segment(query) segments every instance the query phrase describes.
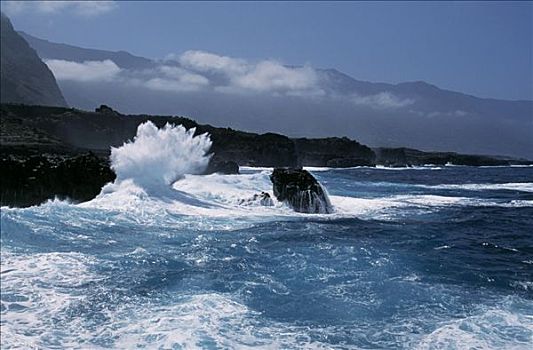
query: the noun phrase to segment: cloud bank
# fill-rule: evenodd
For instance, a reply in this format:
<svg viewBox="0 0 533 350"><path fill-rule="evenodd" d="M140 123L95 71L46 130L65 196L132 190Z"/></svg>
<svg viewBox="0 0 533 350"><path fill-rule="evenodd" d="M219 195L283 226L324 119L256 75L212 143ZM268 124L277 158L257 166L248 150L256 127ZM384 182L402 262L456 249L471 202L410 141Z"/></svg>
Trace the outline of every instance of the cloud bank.
<svg viewBox="0 0 533 350"><path fill-rule="evenodd" d="M111 81L115 79L122 70L111 60L97 61L86 61L82 63L62 60L51 59L44 61L58 80L65 80L86 82L95 81Z"/></svg>
<svg viewBox="0 0 533 350"><path fill-rule="evenodd" d="M376 109L387 109L400 108L408 106L416 102L412 99L406 98L404 99L400 98L393 94L389 92L385 91L372 95L367 95L363 96L356 94L353 95L351 100L354 104L359 105L365 106Z"/></svg>
<svg viewBox="0 0 533 350"><path fill-rule="evenodd" d="M188 51L178 57L178 62L184 67L198 72L219 74L224 76L228 80L225 85L216 86L215 89L222 92L270 92L281 94L310 95L324 94L319 86L318 77L316 71L309 66L299 67L288 67L277 61L273 60L264 60L254 64L242 59L228 57L202 51Z"/></svg>
<svg viewBox="0 0 533 350"><path fill-rule="evenodd" d="M203 72L216 72L225 74L229 76L245 74L249 69L249 65L245 60L218 55L212 53L201 51L187 51L180 56L172 55L167 56L181 63L183 66L196 71Z"/></svg>
<svg viewBox="0 0 533 350"><path fill-rule="evenodd" d="M179 92L186 91L198 91L208 86L210 81L205 77L201 75L193 73L179 67L166 66L162 66L157 69L160 76L148 79L144 84L147 88L154 90ZM139 83L143 84L142 81Z"/></svg>
<svg viewBox="0 0 533 350"><path fill-rule="evenodd" d="M9 16L27 13L48 14L55 14L67 12L72 14L89 17L103 14L111 11L118 7L117 3L114 1L2 1L1 4L2 11L6 12Z"/></svg>
<svg viewBox="0 0 533 350"><path fill-rule="evenodd" d="M274 60L264 60L254 63L242 59L219 55L202 51L188 51L180 55L169 55L154 68L133 70L120 68L112 60L75 62L60 60L47 60L46 63L58 80L64 80L86 82L113 82L142 87L152 90L166 92L178 92L212 91L229 94L268 94L274 96L289 96L312 97L328 95L322 87L323 83L320 72L307 65L300 67L291 67ZM414 104L414 100L410 98L401 98L390 92L385 91L370 95L350 94L340 96L355 105L380 110L401 108Z"/></svg>
<svg viewBox="0 0 533 350"><path fill-rule="evenodd" d="M144 86L152 90L167 91L196 91L209 89L225 93L270 93L276 95L293 95L302 96L321 95L325 93L320 87L318 74L314 69L308 66L300 67L288 67L277 61L271 60L264 60L257 63L250 63L245 60L199 51L188 51L179 56L167 56L167 60L154 69L135 70L121 69L112 60L75 62L53 59L45 61L58 80L65 80L86 82L91 81L115 81Z"/></svg>

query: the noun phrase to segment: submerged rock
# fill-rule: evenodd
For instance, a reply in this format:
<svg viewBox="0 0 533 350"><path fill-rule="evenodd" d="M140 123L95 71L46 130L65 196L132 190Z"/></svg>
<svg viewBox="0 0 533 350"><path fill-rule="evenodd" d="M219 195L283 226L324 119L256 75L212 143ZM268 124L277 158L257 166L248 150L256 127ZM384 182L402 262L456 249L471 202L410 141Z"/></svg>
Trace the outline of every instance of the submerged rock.
<svg viewBox="0 0 533 350"><path fill-rule="evenodd" d="M302 169L286 168L275 168L270 178L273 184L273 191L276 198L280 201L288 203L295 211L305 213L332 213L333 209L326 193L318 181L307 171Z"/></svg>

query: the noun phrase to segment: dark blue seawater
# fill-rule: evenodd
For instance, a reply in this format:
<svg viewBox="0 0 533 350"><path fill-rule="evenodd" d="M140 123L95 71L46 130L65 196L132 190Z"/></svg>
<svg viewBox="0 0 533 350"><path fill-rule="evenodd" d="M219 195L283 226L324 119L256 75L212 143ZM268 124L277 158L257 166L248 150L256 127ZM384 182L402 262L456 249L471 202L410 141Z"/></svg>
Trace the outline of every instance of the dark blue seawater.
<svg viewBox="0 0 533 350"><path fill-rule="evenodd" d="M188 176L173 186L187 197L156 196L133 186L115 190L89 203L77 205L56 201L26 209L2 208L1 219L1 331L2 348L133 348L218 349L259 347L273 349L373 349L378 348L463 349L533 349L533 167L428 167L412 169L384 169L362 168L339 170L314 169L313 173L327 189L337 212L331 215L301 215L278 203L273 209L254 206L240 208L238 199L263 190L271 190L267 170L245 169L237 176Z"/></svg>

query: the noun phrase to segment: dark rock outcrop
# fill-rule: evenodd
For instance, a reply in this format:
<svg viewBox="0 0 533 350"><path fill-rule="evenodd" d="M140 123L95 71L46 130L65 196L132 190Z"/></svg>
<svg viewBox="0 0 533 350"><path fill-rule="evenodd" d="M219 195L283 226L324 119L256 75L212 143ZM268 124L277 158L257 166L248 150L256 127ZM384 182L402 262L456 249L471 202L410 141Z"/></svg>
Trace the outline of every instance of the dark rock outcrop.
<svg viewBox="0 0 533 350"><path fill-rule="evenodd" d="M66 106L67 104L51 71L22 37L14 30L12 25L8 18L2 13L1 15L0 60L0 103L20 103L40 105L57 106Z"/></svg>
<svg viewBox="0 0 533 350"><path fill-rule="evenodd" d="M256 134L238 131L228 128L214 128L210 126L198 126L197 132L209 132L213 143L211 150L219 159L230 160L242 165L253 166L275 167L286 166L297 166L298 158L295 148L294 142L289 138L283 135L270 133L262 134Z"/></svg>
<svg viewBox="0 0 533 350"><path fill-rule="evenodd" d="M291 139L285 136L271 133L262 135L206 125L201 125L190 119L181 117L137 115L123 115L107 106L101 106L94 112L58 107L12 104L0 104L0 155L3 159L0 168L2 183L2 205L22 206L35 205L55 196L68 197L76 201L89 200L92 195L96 195L103 184L114 176L107 163L110 147L119 147L127 140L133 138L140 123L150 120L159 128L168 123L196 129L196 134L209 133L213 142L211 150L214 154L206 172L237 173L239 166L287 167L312 166L344 167L373 164L374 152L367 147L345 138L311 139ZM374 150L377 154L376 163L391 166L403 166L428 164L489 165L531 164L532 161L438 152L426 152L402 148L395 149L381 148ZM60 163L69 164L69 160L90 151L99 159L98 166L88 167L76 181L62 187L59 183L52 183L47 174L55 174L51 168ZM38 177L41 159L48 170ZM14 156L20 164L9 163ZM71 168L65 173L74 174ZM101 178L101 171L108 175ZM83 190L77 192L76 186Z"/></svg>
<svg viewBox="0 0 533 350"><path fill-rule="evenodd" d="M204 175L216 173L221 174L239 174L239 166L236 162L232 161L227 161L213 158L209 161L207 169L204 171Z"/></svg>
<svg viewBox="0 0 533 350"><path fill-rule="evenodd" d="M332 213L333 209L327 195L318 181L307 171L302 169L286 168L275 168L270 178L273 184L273 191L276 198L280 201L288 203L295 211L305 213Z"/></svg>
<svg viewBox="0 0 533 350"><path fill-rule="evenodd" d="M115 175L110 168L106 158L99 157L91 153L74 155L30 155L25 157L10 155L3 155L0 160L0 177L2 181L0 192L0 204L3 205L24 207L39 204L56 197L60 199L67 199L77 202L89 201L99 194L101 189L106 183L114 181Z"/></svg>
<svg viewBox="0 0 533 350"><path fill-rule="evenodd" d="M405 148L374 148L376 155L376 163L390 167L403 167L427 165L444 165L448 164L470 166L500 166L518 164L531 164L532 162L525 160L510 159L503 157L476 155L465 155L452 152L425 152L413 149Z"/></svg>
<svg viewBox="0 0 533 350"><path fill-rule="evenodd" d="M101 106L95 109L95 113L105 114L106 115L118 115L118 113L110 107L106 105L99 105Z"/></svg>
<svg viewBox="0 0 533 350"><path fill-rule="evenodd" d="M372 149L353 140L346 138L331 137L331 138L314 139L300 138L294 139L300 167L301 166L316 166L339 167L370 166L374 165L375 155Z"/></svg>
<svg viewBox="0 0 533 350"><path fill-rule="evenodd" d="M288 166L297 166L298 160L294 142L289 138L283 135L269 133L265 134L257 134L239 131L228 128L218 128L208 125L201 125L190 119L182 117L137 115L123 115L106 106L101 106L94 112L90 112L72 109L8 104L2 104L1 109L2 122L11 125L18 125L28 130L33 130L49 138L71 147L87 149L97 152L109 152L110 147L117 147L135 136L138 125L149 120L159 127L163 127L167 123L178 125L183 125L186 129L196 128L196 135L208 132L213 142L210 152L214 153L214 162L228 162L224 168L229 170L230 166L235 169L235 164L240 165L273 167ZM21 145L36 142L31 136L23 139L19 138L16 130L12 128L12 132L8 130L2 135L3 140L17 138L17 144Z"/></svg>

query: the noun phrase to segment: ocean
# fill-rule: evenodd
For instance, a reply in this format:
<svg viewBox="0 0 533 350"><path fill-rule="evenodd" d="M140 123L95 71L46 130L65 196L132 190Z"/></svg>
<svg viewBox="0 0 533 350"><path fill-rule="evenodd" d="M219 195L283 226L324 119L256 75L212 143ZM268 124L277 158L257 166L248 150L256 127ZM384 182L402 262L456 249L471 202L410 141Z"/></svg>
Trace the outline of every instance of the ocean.
<svg viewBox="0 0 533 350"><path fill-rule="evenodd" d="M241 175L190 175L191 169L204 167L203 150L209 149L209 141L170 127L165 131L147 128L137 140L113 151L112 160L118 179L91 202L76 204L56 199L31 208L1 208L1 349L57 348L264 349L531 349L533 344L533 167L484 167L432 166L390 169L365 167L345 169L309 168L327 191L334 209L334 214L301 214L276 201L272 207L241 201L263 191L272 193L269 168L241 168ZM181 147L163 147L162 143Z"/></svg>

